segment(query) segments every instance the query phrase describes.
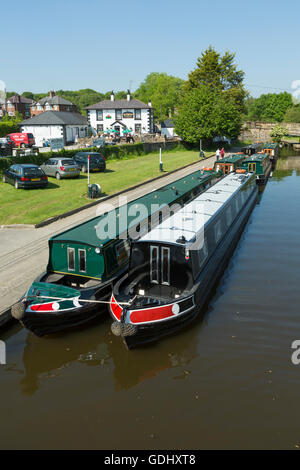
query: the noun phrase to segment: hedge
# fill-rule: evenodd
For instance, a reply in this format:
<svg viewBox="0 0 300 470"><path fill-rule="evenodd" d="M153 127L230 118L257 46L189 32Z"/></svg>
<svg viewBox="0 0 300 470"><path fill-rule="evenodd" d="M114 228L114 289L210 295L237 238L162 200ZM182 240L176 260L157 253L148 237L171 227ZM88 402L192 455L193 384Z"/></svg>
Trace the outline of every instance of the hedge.
<svg viewBox="0 0 300 470"><path fill-rule="evenodd" d="M3 121L5 122L0 122L0 137L4 137L8 134L15 132L19 132L19 127L16 123L8 121Z"/></svg>
<svg viewBox="0 0 300 470"><path fill-rule="evenodd" d="M72 158L76 153L80 151L89 152L99 152L99 148L85 148L81 149L68 150L64 149L57 152L50 151L41 153L37 156L9 157L0 157L0 170L3 170L9 167L10 165L18 163L20 164L25 163L30 163L40 165L48 159L61 157L62 158ZM127 156L132 155L139 155L137 156L145 155L144 149L142 143L137 143L137 144L117 146L107 146L103 149L100 150L106 159L121 159Z"/></svg>

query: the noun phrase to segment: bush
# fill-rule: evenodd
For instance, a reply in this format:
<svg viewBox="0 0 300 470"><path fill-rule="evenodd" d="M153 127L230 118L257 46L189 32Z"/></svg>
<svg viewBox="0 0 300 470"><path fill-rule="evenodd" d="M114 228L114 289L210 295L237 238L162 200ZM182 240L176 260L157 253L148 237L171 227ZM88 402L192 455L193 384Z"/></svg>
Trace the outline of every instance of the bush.
<svg viewBox="0 0 300 470"><path fill-rule="evenodd" d="M4 122L0 122L0 137L4 137L8 134L15 132L19 132L19 125L12 121L2 121Z"/></svg>

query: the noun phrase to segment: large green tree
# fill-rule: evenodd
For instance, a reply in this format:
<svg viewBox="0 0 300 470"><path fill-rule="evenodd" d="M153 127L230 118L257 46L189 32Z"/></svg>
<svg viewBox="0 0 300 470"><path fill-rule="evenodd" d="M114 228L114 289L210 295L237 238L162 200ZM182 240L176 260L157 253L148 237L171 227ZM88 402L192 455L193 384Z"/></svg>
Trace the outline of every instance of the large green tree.
<svg viewBox="0 0 300 470"><path fill-rule="evenodd" d="M189 73L187 82L184 85L185 91L189 91L202 85L205 85L213 90L225 93L226 94L235 101L240 111L244 111L244 101L248 93L244 87L243 82L245 73L236 66L235 62L235 54L227 51L222 55L211 46L205 50L197 60L195 69Z"/></svg>
<svg viewBox="0 0 300 470"><path fill-rule="evenodd" d="M174 110L178 105L182 89L183 80L177 77L172 76L165 73L160 73L154 72L147 75L146 79L141 84L134 94L136 98L146 103L151 99L154 110L154 116L156 120L161 120L166 119L169 115L169 111L174 115Z"/></svg>
<svg viewBox="0 0 300 470"><path fill-rule="evenodd" d="M175 132L179 135L187 142L196 143L201 139L211 140L218 135L224 135L233 138L237 137L239 133L241 124L241 114L237 109L236 104L233 98L223 93L206 85L201 85L185 93L178 110L178 114L175 117Z"/></svg>
<svg viewBox="0 0 300 470"><path fill-rule="evenodd" d="M283 120L288 123L300 123L300 103L289 108L286 113Z"/></svg>
<svg viewBox="0 0 300 470"><path fill-rule="evenodd" d="M248 109L247 119L251 121L274 122L281 122L284 120L287 110L291 107L293 103L291 94L286 92L281 93L277 93L263 94L253 102L250 105Z"/></svg>

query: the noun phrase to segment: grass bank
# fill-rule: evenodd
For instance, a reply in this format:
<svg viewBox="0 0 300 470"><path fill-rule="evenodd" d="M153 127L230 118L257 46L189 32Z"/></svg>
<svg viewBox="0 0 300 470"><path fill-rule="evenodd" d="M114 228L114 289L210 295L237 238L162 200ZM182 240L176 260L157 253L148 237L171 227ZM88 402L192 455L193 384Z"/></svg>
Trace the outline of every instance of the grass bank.
<svg viewBox="0 0 300 470"><path fill-rule="evenodd" d="M49 177L49 186L43 189L25 190L21 189L17 190L9 184L0 183L0 225L16 224L20 223L27 224L35 224L47 219L88 204L91 200L87 198L87 175L81 174L79 179L67 179L58 181L54 178ZM90 183L100 183L103 195L109 195L146 181L161 175L159 168L159 157L157 152L142 156L128 156L121 160L107 160L107 170L103 173L91 173L90 178ZM163 168L166 173L199 160L199 151L182 150L163 152ZM215 152L206 151L205 156L211 155Z"/></svg>

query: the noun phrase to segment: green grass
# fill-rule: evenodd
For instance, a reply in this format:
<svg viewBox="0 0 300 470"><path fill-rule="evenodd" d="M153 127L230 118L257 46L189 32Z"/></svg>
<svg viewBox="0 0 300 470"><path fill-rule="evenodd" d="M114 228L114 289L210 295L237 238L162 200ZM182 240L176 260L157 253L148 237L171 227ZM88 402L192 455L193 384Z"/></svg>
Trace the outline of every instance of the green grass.
<svg viewBox="0 0 300 470"><path fill-rule="evenodd" d="M43 189L21 189L17 190L9 184L0 183L0 225L17 224L34 224L87 204L91 202L87 197L87 175L81 174L79 179L63 179L59 181L49 176L49 185ZM94 173L90 174L90 183L100 183L103 195L109 195L161 175L159 168L159 157L157 152L149 155L116 160L108 160L106 172ZM199 160L199 151L178 150L162 153L163 167L165 173ZM205 152L206 157L214 152Z"/></svg>

